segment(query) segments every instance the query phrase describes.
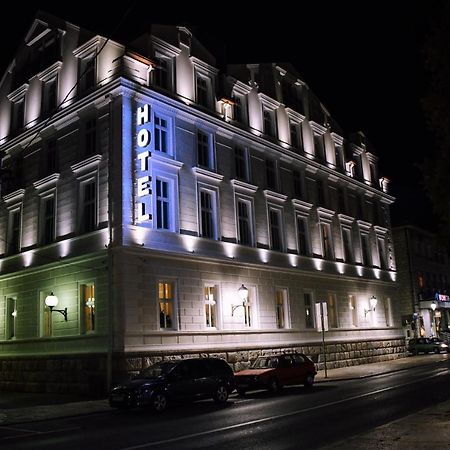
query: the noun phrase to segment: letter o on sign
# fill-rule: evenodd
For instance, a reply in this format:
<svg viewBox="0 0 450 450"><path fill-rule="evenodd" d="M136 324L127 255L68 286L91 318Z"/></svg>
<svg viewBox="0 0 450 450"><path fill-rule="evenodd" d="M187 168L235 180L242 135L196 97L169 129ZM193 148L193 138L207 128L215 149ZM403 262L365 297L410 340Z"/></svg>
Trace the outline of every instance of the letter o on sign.
<svg viewBox="0 0 450 450"><path fill-rule="evenodd" d="M149 145L150 141L150 134L149 130L145 129L140 129L137 136L137 143L140 148L145 147Z"/></svg>

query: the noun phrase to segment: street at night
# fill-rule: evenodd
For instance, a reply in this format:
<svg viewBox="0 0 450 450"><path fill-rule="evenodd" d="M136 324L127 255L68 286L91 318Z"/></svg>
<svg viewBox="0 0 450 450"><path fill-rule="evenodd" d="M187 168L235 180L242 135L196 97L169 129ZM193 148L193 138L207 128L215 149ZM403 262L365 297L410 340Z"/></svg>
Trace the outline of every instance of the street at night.
<svg viewBox="0 0 450 450"><path fill-rule="evenodd" d="M262 391L250 393L242 398L233 395L225 408L219 407L210 400L190 404L174 405L161 416L147 410L118 411L114 410L104 413L0 427L0 447L19 449L96 449L105 448L109 449L168 448L184 449L213 448L217 449L234 448L257 449L320 448L343 440L450 398L450 360L444 356L426 365L363 379L317 383L311 390L298 386L287 388L279 395L272 395Z"/></svg>

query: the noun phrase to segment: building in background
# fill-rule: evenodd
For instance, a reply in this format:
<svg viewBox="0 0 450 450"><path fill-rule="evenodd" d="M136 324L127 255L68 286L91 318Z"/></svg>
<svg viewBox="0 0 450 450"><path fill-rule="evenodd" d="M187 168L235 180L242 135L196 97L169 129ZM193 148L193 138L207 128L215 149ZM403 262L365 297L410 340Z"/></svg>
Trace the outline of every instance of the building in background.
<svg viewBox="0 0 450 450"><path fill-rule="evenodd" d="M403 226L393 228L393 237L396 255L397 267L397 279L399 287L398 297L404 331L406 339L416 336L439 336L448 340L450 335L450 288L449 284L450 276L449 254L447 249L442 247L438 240L436 235L414 226Z"/></svg>
<svg viewBox="0 0 450 450"><path fill-rule="evenodd" d="M395 262L388 209L394 198L387 193L387 180L378 173L377 158L362 132L346 138L326 109L288 64L233 65L220 74L213 57L185 27L157 26L127 46L89 32L57 18L41 13L32 25L0 84L0 147L2 162L0 240L0 388L7 389L86 391L100 389L127 372L137 371L157 359L210 353L224 358L237 370L263 351L298 349L319 359L321 341L314 303L327 302L327 359L332 367L390 359L404 355L404 341L398 313Z"/></svg>

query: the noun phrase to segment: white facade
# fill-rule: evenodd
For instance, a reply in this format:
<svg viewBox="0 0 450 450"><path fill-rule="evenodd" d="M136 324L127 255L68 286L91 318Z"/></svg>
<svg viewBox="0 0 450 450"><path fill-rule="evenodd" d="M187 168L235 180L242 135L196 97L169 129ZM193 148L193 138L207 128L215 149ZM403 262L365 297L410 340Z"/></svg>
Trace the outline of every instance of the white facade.
<svg viewBox="0 0 450 450"><path fill-rule="evenodd" d="M336 366L361 358L392 358L402 354L401 332L396 303L395 262L390 235L389 206L394 199L386 192L387 180L377 175L377 158L370 150L362 133L348 141L304 83L294 74L276 64L232 66L225 77L214 66L214 60L184 27L158 27L128 47L89 34L55 18L42 15L36 20L0 86L0 138L3 170L0 227L0 254L0 358L91 357L106 362L92 371L94 375L138 369L151 358L188 353L218 353L237 366L247 363L251 351L304 347L315 356L320 352L320 334L316 332L315 301L328 301L330 360ZM43 300L52 292L60 298L58 308L68 308L67 323L62 314L50 313ZM248 301L243 303L237 290L243 285L248 289ZM51 49L47 67L42 67L42 49ZM379 299L375 311L368 304L372 295ZM347 344L352 354L339 349L336 343ZM72 90L80 73L85 74Z"/></svg>

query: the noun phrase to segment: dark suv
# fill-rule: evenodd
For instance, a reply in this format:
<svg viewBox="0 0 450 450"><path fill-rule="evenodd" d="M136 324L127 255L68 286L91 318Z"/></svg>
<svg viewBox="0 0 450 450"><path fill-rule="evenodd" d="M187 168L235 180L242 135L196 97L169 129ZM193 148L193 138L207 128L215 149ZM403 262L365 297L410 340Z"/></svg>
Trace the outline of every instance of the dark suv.
<svg viewBox="0 0 450 450"><path fill-rule="evenodd" d="M145 369L135 378L114 388L109 395L109 402L112 407L125 408L148 406L159 412L163 411L166 407L168 402L174 400L194 400L206 398L212 398L219 403L226 403L229 395L234 389L234 375L232 369L225 360L214 358L196 358L191 359L163 361L155 364Z"/></svg>

